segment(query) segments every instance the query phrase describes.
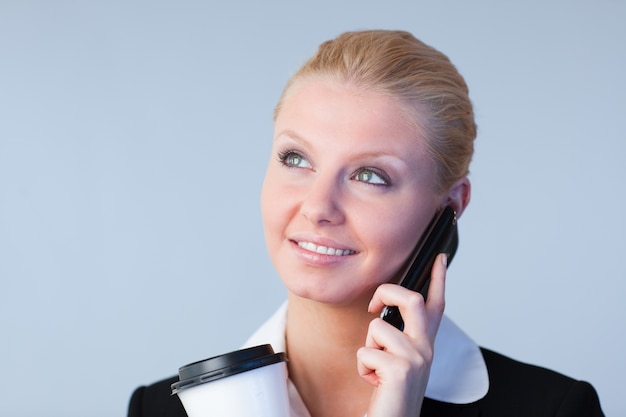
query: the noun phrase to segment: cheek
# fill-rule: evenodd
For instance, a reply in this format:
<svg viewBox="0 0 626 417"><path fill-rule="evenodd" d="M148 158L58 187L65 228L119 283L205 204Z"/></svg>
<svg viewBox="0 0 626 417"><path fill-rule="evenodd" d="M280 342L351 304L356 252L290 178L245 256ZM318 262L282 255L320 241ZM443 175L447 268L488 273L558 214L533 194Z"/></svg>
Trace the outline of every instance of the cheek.
<svg viewBox="0 0 626 417"><path fill-rule="evenodd" d="M385 211L383 216L380 212L376 220L362 225L362 230L367 230L368 250L372 252L371 263L371 268L376 276L375 279L379 282L395 281L395 276L406 261L427 225L436 209L429 204L413 205L411 210L399 211Z"/></svg>
<svg viewBox="0 0 626 417"><path fill-rule="evenodd" d="M377 239L373 241L371 249L378 255L373 260L376 264L375 271L376 269L378 277L377 281L386 282L390 281L404 263L417 241L416 232L407 227L399 228L395 226L381 230L373 236Z"/></svg>
<svg viewBox="0 0 626 417"><path fill-rule="evenodd" d="M290 201L290 195L280 184L276 179L271 169L269 169L264 182L261 193L261 212L263 224L266 236L266 241L269 243L274 240L280 238L289 218L290 206L294 205Z"/></svg>
<svg viewBox="0 0 626 417"><path fill-rule="evenodd" d="M278 205L279 200L275 197L276 193L273 189L271 183L266 180L263 185L261 196L261 212L264 229L265 229L266 237L268 237L268 233L276 227L274 224L280 217L277 212L281 209Z"/></svg>

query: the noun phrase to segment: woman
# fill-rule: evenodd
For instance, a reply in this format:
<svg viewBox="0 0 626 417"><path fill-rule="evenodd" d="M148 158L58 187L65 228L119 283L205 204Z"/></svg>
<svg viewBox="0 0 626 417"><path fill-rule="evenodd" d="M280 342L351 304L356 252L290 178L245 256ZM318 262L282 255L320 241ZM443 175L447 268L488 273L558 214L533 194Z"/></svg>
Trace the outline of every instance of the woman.
<svg viewBox="0 0 626 417"><path fill-rule="evenodd" d="M476 130L466 84L447 57L403 31L365 31L344 34L321 45L318 51L289 81L276 108L273 147L262 192L262 211L266 241L271 260L288 290L288 302L248 340L247 346L271 342L275 350L287 352L291 408L294 416L354 416L385 417L445 415L522 416L602 416L597 396L591 386L547 370L525 365L480 348L443 316L446 257L441 253L433 266L427 301L419 294L397 285L402 265L434 214L449 204L460 217L470 200L470 183L467 177ZM179 402L168 395L171 379L137 390L130 401L129 416L184 415ZM402 332L377 317L385 305L399 306L405 325Z"/></svg>

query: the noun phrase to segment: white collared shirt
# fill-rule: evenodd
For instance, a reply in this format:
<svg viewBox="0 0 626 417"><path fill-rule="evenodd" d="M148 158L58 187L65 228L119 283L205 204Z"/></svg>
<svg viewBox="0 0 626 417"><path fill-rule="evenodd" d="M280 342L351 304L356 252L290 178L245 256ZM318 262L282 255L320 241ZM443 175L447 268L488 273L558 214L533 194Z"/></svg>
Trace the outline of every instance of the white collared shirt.
<svg viewBox="0 0 626 417"><path fill-rule="evenodd" d="M479 400L488 392L489 382L487 370L483 357L477 344L470 338L448 318L444 314L435 341L435 354L426 391L426 397L439 401L458 404L466 404ZM286 301L245 343L244 348L268 343L272 345L275 352L286 352L286 343L285 338L287 303ZM291 412L291 417L311 417L294 384L288 379L288 387Z"/></svg>

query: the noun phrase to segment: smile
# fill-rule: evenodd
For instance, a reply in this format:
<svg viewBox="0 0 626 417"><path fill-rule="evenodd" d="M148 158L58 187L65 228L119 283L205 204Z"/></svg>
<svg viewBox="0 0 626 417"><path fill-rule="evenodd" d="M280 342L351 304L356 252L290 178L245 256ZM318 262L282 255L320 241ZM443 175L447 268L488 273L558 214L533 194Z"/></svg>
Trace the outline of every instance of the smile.
<svg viewBox="0 0 626 417"><path fill-rule="evenodd" d="M345 256L350 255L355 253L355 251L346 249L338 249L330 247L316 245L311 242L297 242L298 246L308 251L313 252L320 254L334 256Z"/></svg>

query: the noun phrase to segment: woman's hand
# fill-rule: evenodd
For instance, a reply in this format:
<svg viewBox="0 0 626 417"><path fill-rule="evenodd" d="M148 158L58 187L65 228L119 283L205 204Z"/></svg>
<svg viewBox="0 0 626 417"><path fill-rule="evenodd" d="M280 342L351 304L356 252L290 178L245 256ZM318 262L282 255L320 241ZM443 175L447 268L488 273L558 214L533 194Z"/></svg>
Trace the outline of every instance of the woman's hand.
<svg viewBox="0 0 626 417"><path fill-rule="evenodd" d="M445 307L445 291L446 257L440 253L433 266L427 301L418 293L394 284L383 284L376 290L368 310L373 313L380 313L385 305L398 306L405 324L403 333L378 317L370 323L365 345L357 352L358 370L363 379L375 387L367 413L367 417L414 417L419 416L429 376L434 350L434 342Z"/></svg>

